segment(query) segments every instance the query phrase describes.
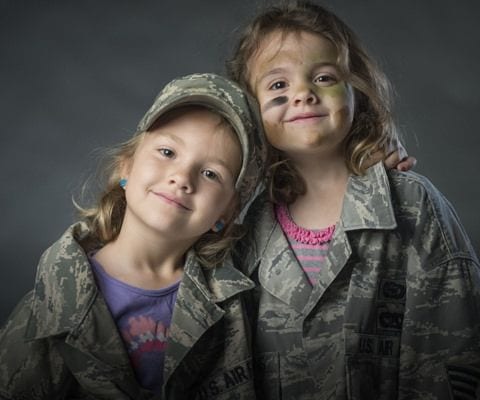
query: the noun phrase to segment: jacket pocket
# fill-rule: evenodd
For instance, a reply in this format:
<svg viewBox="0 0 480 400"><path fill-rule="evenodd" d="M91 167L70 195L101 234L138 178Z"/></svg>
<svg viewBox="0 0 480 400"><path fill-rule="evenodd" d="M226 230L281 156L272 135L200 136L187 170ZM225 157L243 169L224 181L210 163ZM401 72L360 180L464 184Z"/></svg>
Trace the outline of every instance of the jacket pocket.
<svg viewBox="0 0 480 400"><path fill-rule="evenodd" d="M353 355L351 356L346 356L347 392L349 400L392 400L397 398L398 386L398 359L394 357L385 357L370 355Z"/></svg>

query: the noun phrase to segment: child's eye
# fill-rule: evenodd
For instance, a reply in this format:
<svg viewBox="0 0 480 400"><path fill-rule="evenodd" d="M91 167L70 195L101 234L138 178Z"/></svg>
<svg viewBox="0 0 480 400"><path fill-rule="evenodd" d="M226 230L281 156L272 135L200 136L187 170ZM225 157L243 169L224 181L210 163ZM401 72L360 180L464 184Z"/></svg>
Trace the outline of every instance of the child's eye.
<svg viewBox="0 0 480 400"><path fill-rule="evenodd" d="M169 158L172 158L175 154L171 149L165 148L160 148L158 150L162 156Z"/></svg>
<svg viewBox="0 0 480 400"><path fill-rule="evenodd" d="M318 76L313 80L317 83L321 83L332 84L337 82L337 80L334 76L326 74L323 74Z"/></svg>
<svg viewBox="0 0 480 400"><path fill-rule="evenodd" d="M271 90L277 90L282 89L286 87L286 82L284 81L276 81L268 88Z"/></svg>
<svg viewBox="0 0 480 400"><path fill-rule="evenodd" d="M219 180L219 178L218 174L211 170L205 169L207 170L203 170L202 173L205 177L211 180Z"/></svg>

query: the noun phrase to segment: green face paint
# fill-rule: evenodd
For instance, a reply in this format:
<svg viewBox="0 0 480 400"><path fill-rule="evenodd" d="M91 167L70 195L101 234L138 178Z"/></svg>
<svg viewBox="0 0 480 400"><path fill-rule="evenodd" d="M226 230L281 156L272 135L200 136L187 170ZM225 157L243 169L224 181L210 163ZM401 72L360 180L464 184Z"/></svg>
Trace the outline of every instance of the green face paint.
<svg viewBox="0 0 480 400"><path fill-rule="evenodd" d="M347 95L349 91L349 86L344 82L342 81L330 86L319 87L318 89L317 89L319 93L333 97L338 97L342 96L343 97Z"/></svg>

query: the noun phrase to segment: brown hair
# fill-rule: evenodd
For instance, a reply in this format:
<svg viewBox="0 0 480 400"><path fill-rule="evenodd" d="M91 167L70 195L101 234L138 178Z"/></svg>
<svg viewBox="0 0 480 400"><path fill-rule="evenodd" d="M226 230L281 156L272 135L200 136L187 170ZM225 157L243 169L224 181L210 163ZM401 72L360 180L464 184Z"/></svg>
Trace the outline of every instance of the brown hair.
<svg viewBox="0 0 480 400"><path fill-rule="evenodd" d="M103 161L100 166L98 179L105 183L102 191L92 206L84 208L73 202L80 217L88 226L90 233L90 240L103 245L115 240L120 232L126 207L125 191L120 186L122 166L132 160L137 149L146 135L150 134L154 130L161 124L172 118L172 114L177 115L178 112L188 112L194 108L207 109L200 106L189 106L175 109L162 116L151 126L149 130L136 135L124 142L105 151L103 155ZM197 258L201 265L208 268L215 267L221 264L227 256L235 241L243 236L243 229L233 222L240 212L238 196L235 196L233 215L220 232L209 231L202 235L198 241L193 245ZM216 113L220 119L217 129L230 129L233 134L233 129L227 120L221 115Z"/></svg>
<svg viewBox="0 0 480 400"><path fill-rule="evenodd" d="M336 47L338 54L338 63L345 80L353 87L355 95L355 113L351 129L344 142L344 152L347 165L351 173L363 175L368 167L367 162L370 156L379 151L385 153L390 145L399 141L397 129L392 116L392 98L390 83L379 67L367 53L352 30L334 14L325 8L307 1L288 1L281 4L269 7L261 13L243 30L231 59L227 61L227 70L231 78L236 81L246 90L254 95L250 82L250 72L249 65L261 47L266 36L274 32L285 34L306 32L320 35L328 40ZM305 185L298 172L282 153L270 147L268 185L272 201L292 203L298 195L305 193Z"/></svg>

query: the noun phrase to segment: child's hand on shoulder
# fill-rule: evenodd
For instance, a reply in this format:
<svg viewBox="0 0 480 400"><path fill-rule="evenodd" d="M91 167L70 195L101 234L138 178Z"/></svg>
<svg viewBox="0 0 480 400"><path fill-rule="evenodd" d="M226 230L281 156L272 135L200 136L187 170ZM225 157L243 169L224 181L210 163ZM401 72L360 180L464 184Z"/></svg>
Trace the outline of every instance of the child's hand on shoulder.
<svg viewBox="0 0 480 400"><path fill-rule="evenodd" d="M401 143L397 143L398 147L391 151L385 156L384 160L384 164L387 169L396 169L400 171L408 171L415 167L417 162L416 158L408 155L406 150Z"/></svg>
<svg viewBox="0 0 480 400"><path fill-rule="evenodd" d="M397 143L396 148L390 147L387 152L382 151L378 151L371 155L367 161L368 167L372 166L378 162L383 160L386 169L396 169L400 171L408 171L414 168L417 162L416 158L408 155L406 150L401 143Z"/></svg>
<svg viewBox="0 0 480 400"><path fill-rule="evenodd" d="M382 160L384 164L386 169L395 169L401 171L408 171L414 168L417 162L416 158L412 156L409 156L404 146L398 141L394 143L390 144L386 151L377 151L371 156L367 162L369 167Z"/></svg>

